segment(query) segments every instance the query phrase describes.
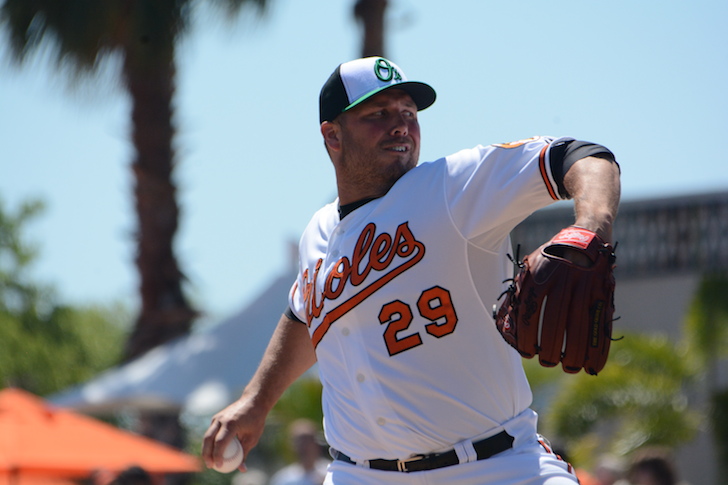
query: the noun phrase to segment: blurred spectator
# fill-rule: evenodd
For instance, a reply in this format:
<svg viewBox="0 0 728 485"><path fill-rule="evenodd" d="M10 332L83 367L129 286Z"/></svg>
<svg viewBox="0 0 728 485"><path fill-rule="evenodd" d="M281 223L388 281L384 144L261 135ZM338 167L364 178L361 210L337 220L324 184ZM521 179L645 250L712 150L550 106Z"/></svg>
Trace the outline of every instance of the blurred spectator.
<svg viewBox="0 0 728 485"><path fill-rule="evenodd" d="M605 454L599 458L593 472L597 485L614 485L616 482L624 477L624 472L625 468L623 460L615 456Z"/></svg>
<svg viewBox="0 0 728 485"><path fill-rule="evenodd" d="M153 485L154 483L149 473L139 466L131 466L119 474L115 479L110 482L110 485Z"/></svg>
<svg viewBox="0 0 728 485"><path fill-rule="evenodd" d="M323 455L321 442L318 438L318 433L314 423L306 419L301 419L293 422L289 430L289 437L297 458L296 462L289 465L276 472L271 479L270 485L321 485L324 480L329 462Z"/></svg>
<svg viewBox="0 0 728 485"><path fill-rule="evenodd" d="M89 476L88 480L83 481L83 485L108 485L116 478L117 474L105 468L100 468L93 471Z"/></svg>
<svg viewBox="0 0 728 485"><path fill-rule="evenodd" d="M679 485L676 471L673 462L672 456L670 452L661 448L647 448L637 451L634 455L626 474L626 481L618 481L616 485Z"/></svg>

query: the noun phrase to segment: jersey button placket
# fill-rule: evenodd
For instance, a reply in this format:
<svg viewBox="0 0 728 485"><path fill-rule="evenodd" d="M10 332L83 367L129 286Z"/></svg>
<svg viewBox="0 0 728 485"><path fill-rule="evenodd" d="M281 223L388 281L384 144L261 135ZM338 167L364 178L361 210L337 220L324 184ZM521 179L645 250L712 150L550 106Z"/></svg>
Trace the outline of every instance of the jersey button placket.
<svg viewBox="0 0 728 485"><path fill-rule="evenodd" d="M359 371L354 375L354 379L358 386L360 391L363 392L367 399L371 399L372 387L375 383L376 379L368 377L365 371ZM381 427L385 426L387 424L387 420L375 411L368 416L371 423L372 421Z"/></svg>

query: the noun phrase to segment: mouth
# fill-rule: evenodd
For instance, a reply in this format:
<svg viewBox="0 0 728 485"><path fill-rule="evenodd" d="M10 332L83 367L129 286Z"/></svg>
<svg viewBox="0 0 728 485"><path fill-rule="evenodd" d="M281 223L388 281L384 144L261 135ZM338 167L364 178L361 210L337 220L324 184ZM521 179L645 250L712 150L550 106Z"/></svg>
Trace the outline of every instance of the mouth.
<svg viewBox="0 0 728 485"><path fill-rule="evenodd" d="M405 153L410 151L410 146L407 144L401 143L397 143L399 144L393 144L389 146L385 146L384 148L386 151L390 151L398 153Z"/></svg>

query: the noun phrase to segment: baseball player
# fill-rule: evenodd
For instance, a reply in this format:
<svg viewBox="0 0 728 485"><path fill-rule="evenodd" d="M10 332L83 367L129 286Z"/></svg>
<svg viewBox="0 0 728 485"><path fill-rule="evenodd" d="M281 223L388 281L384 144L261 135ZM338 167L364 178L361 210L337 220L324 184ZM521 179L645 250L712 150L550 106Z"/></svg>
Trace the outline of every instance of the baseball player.
<svg viewBox="0 0 728 485"><path fill-rule="evenodd" d="M611 152L602 146L569 138L535 137L516 142L470 148L431 162L418 164L420 141L418 114L435 101L435 91L427 84L408 80L399 66L384 58L362 58L338 66L320 92L320 127L336 176L338 198L312 216L299 244L299 274L289 294L289 307L280 320L259 367L240 399L215 415L204 438L202 454L207 466L220 461L221 450L236 435L247 451L256 445L263 431L266 416L286 388L317 361L323 388L324 429L333 459L325 484L578 484L571 466L552 453L547 442L537 434L537 415L530 407L532 397L518 353L506 342L494 324L492 309L512 272L509 232L532 212L560 199L575 199L575 231L609 243L619 197L619 170ZM561 256L576 260L584 255L568 246Z"/></svg>

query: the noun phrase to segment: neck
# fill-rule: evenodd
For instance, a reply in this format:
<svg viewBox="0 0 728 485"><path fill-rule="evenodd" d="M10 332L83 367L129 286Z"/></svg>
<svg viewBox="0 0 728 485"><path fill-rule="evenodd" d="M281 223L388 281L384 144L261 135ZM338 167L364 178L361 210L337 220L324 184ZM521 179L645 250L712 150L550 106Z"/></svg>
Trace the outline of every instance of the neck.
<svg viewBox="0 0 728 485"><path fill-rule="evenodd" d="M368 190L364 188L358 187L356 189L352 187L350 188L344 187L340 184L338 184L338 189L339 205L341 206L358 202L360 201L369 200L381 197L385 195L391 187L391 185L383 189L376 190L372 188Z"/></svg>
<svg viewBox="0 0 728 485"><path fill-rule="evenodd" d="M348 163L343 158L334 162L339 200L342 205L368 198L377 198L386 195L393 185L414 166L398 163L392 163L376 168L376 161L361 161L357 163Z"/></svg>

